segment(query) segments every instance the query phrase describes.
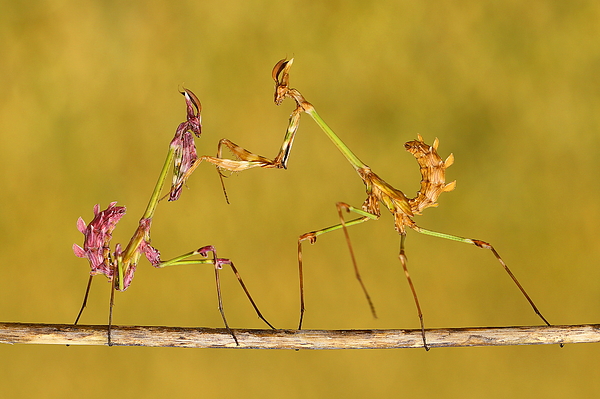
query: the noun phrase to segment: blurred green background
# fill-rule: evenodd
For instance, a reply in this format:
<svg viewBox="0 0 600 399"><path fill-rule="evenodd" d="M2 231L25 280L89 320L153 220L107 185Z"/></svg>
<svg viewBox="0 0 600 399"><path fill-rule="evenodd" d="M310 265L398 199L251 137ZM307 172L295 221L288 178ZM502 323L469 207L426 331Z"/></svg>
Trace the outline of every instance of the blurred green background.
<svg viewBox="0 0 600 399"><path fill-rule="evenodd" d="M89 270L87 262L74 256L70 246L83 240L75 225L79 216L90 222L93 205L118 201L129 208L112 241L126 243L142 214L176 127L186 116L180 85L192 89L203 102L203 137L197 142L199 154L215 154L218 139L226 137L260 155L277 154L293 104L273 105L271 69L281 57L296 57L290 80L361 159L386 180L412 197L421 180L416 162L402 145L420 132L428 143L439 136L441 156L456 155L447 179L457 181L457 190L440 196L440 206L415 219L424 228L486 240L494 244L552 324L600 323L598 250L600 138L600 7L597 1L237 1L0 1L0 235L2 321L72 323L80 306ZM600 387L597 345L537 346L420 350L309 351L207 350L5 345L0 346L0 389L2 397L227 397L450 397L591 397ZM279 328L294 328L298 315L296 241L299 234L336 223L335 201L361 205L365 197L362 181L311 119L304 115L287 170L251 170L226 180L231 206L225 203L215 169L204 164L194 173L179 202L160 204L153 225L153 244L168 258L204 245L216 245L220 255L234 260L264 315ZM305 328L418 328L413 301L397 258L399 239L388 213L379 220L351 229L356 254L380 317L373 320L353 274L342 233L331 233L305 249L307 302ZM540 322L490 253L472 247L409 232L407 243L410 270L419 293L427 327L532 325ZM130 290L116 295L115 324L220 327L211 268L187 267L155 270L142 260ZM222 274L225 305L230 325L241 328L263 328L232 275ZM82 324L106 324L110 286L97 276Z"/></svg>

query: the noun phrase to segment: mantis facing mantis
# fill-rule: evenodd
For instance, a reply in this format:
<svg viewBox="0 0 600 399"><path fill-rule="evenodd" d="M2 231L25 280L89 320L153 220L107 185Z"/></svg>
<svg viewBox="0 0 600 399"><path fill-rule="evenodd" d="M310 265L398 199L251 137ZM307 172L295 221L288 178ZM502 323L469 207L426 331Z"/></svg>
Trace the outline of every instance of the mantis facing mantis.
<svg viewBox="0 0 600 399"><path fill-rule="evenodd" d="M115 290L125 291L131 282L139 260L143 254L154 267L163 268L168 266L210 264L214 267L219 310L226 329L230 333L236 344L240 345L234 332L230 329L225 316L220 286L219 271L225 266L230 266L237 279L257 314L269 327L274 328L262 315L250 294L233 263L228 259L218 257L214 246L205 246L167 261L161 261L160 252L150 244L150 230L153 216L160 200L160 195L165 183L169 168L174 164L173 181L169 199L173 201L179 198L181 190L176 190L182 177L197 158L192 132L199 138L201 133L201 105L194 93L184 88L182 93L185 98L187 109L187 120L178 126L175 136L171 142L168 154L145 212L140 220L139 225L125 249L118 243L115 247L114 254L110 252L110 242L114 228L126 211L125 207L116 205L113 201L106 210L100 211L99 205L94 206L94 218L87 226L81 217L77 220L77 228L85 236L83 248L75 243L72 248L76 256L88 259L91 267L90 276L87 285L83 302L74 324L77 324L86 306L93 276L103 273L111 283L108 329L108 346L112 345L111 334ZM212 259L207 258L212 252Z"/></svg>
<svg viewBox="0 0 600 399"><path fill-rule="evenodd" d="M366 186L367 198L360 209L341 202L336 204L340 220L339 224L301 235L298 240L298 259L300 290L300 312L299 329L301 329L305 310L302 253L302 242L307 241L314 243L319 235L342 229L348 245L355 273L371 309L372 315L376 317L375 309L360 275L347 229L348 227L379 218L381 204L393 214L396 230L400 235L400 247L399 258L413 296L419 318L423 345L428 351L422 312L414 285L408 271L405 250L406 229L409 228L419 233L469 244L481 248L490 250L530 304L534 311L546 325L551 326L492 245L482 240L471 239L425 229L418 226L413 220L413 216L421 214L424 209L437 206L437 199L441 193L452 191L455 187L455 182L445 183L445 169L452 165L454 159L452 154L445 160L441 159L437 152L439 142L436 138L432 146L425 144L420 134L417 139L406 143L404 148L415 157L420 167L422 177L420 190L414 198L409 198L401 191L393 187L377 175L350 150L317 113L312 104L308 102L298 90L289 87L289 72L294 60L283 59L276 64L272 71L275 87L274 101L278 106L287 98L291 98L297 104L289 119L288 127L280 150L276 157L272 160L248 151L227 139L220 140L216 157L206 156L199 157L183 175L178 185L174 185L173 190L180 189L192 172L203 160L216 165L225 192L222 169L234 172L241 171L257 167L266 168L287 168L287 163L302 113L308 113L353 167ZM222 147L229 149L237 159L222 159ZM343 211L356 213L358 217L348 221L344 220Z"/></svg>

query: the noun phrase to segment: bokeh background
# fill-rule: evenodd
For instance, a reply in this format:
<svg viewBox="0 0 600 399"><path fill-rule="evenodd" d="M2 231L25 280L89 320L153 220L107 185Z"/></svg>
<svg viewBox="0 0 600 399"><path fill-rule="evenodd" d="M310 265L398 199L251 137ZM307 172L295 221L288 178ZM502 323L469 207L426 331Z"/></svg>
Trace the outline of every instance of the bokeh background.
<svg viewBox="0 0 600 399"><path fill-rule="evenodd" d="M0 1L0 252L0 321L72 323L81 303L89 269L87 262L74 256L70 246L83 240L75 225L79 216L90 222L93 205L118 201L129 208L112 241L126 243L145 207L174 131L186 115L180 86L192 89L203 102L203 137L197 142L199 154L214 154L218 140L224 137L269 158L277 153L293 106L289 101L277 108L272 101L271 67L282 57L296 57L290 79L361 159L393 185L413 197L421 180L416 162L402 145L421 133L428 143L438 136L442 158L453 152L457 161L447 174L458 186L415 220L425 228L491 241L506 260L547 317L554 324L598 323L600 292L598 236L600 143L600 7L597 1L258 1L4 1ZM591 397L600 387L597 345L539 346L419 350L281 351L4 345L0 347L0 391L3 397L389 397L399 395L415 397ZM362 204L365 188L348 163L308 117L304 115L287 170L251 170L226 180L231 206L225 203L215 169L204 164L194 173L179 202L160 204L153 225L153 242L166 259L206 244L216 245L221 256L233 259L266 317L279 328L294 328L298 315L296 241L299 234L336 223L335 201ZM380 317L373 320L354 276L342 233L331 233L305 249L307 302L305 328L418 328L412 298L397 258L399 240L388 213L380 219L350 230L357 256ZM538 319L491 254L473 247L409 232L407 243L410 270L419 293L427 327L538 325ZM210 267L186 267L157 270L142 261L129 291L116 294L115 324L221 327ZM263 328L232 275L223 274L223 288L227 317L234 328ZM97 276L82 324L106 324L110 286Z"/></svg>

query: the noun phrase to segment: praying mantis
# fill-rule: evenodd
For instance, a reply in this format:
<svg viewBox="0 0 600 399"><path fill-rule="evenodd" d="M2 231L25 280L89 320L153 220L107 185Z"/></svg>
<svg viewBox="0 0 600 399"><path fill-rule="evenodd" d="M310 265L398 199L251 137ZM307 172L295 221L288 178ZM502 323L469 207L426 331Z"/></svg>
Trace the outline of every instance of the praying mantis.
<svg viewBox="0 0 600 399"><path fill-rule="evenodd" d="M110 242L114 228L126 212L126 208L113 202L104 210L100 211L99 205L94 206L94 218L87 226L81 217L77 222L77 228L85 236L83 248L75 243L72 248L76 256L89 259L91 270L85 293L83 302L74 324L77 324L86 306L93 277L103 273L111 284L108 327L108 345L112 346L111 330L115 291L125 291L130 285L139 260L143 254L154 267L163 268L170 266L211 264L214 269L219 311L226 329L232 337L236 345L239 345L238 339L229 326L224 311L220 283L219 271L225 266L230 267L257 314L270 328L275 329L262 315L232 261L228 259L218 257L214 246L205 246L167 261L161 261L160 252L150 244L150 230L153 216L160 200L160 195L165 183L169 168L174 165L172 187L180 187L179 182L197 157L192 132L199 138L201 133L201 103L192 91L183 89L187 110L187 120L179 125L172 141L165 161L147 207L132 238L124 249L118 243L113 253L110 252ZM181 190L171 189L169 200L173 201L179 198ZM213 258L207 258L211 253Z"/></svg>
<svg viewBox="0 0 600 399"><path fill-rule="evenodd" d="M287 130L279 153L272 160L250 152L227 139L220 140L216 157L208 156L199 157L182 177L180 182L181 186L197 166L204 161L216 165L227 201L222 170L237 172L257 167L286 169L290 153L302 113L309 114L355 170L365 185L367 198L359 209L343 202L336 203L340 223L329 227L303 234L299 237L297 250L300 290L300 317L298 329L302 328L305 306L302 252L302 242L307 241L314 244L320 235L341 229L344 233L351 257L356 277L360 284L373 314L376 318L375 308L360 275L347 228L371 220L379 220L382 205L394 216L394 228L400 236L400 250L398 256L413 297L419 320L424 349L430 350L426 338L423 315L415 287L408 270L405 243L407 228L423 234L473 245L480 248L489 250L508 274L536 313L547 326L551 325L538 309L536 305L496 250L490 243L476 239L472 239L425 229L415 224L413 217L421 214L424 209L437 206L437 199L442 193L454 190L457 182L445 183L445 169L452 165L454 158L452 154L444 160L437 153L439 142L437 137L432 145L427 145L421 136L405 144L405 149L415 157L420 167L422 177L420 189L414 198L409 198L401 191L393 187L375 173L354 154L324 121L299 91L289 86L289 72L294 60L281 59L273 68L272 75L275 85L274 101L278 106L287 98L292 99L296 105L290 116ZM224 147L231 151L236 159L222 158L222 151ZM344 212L351 212L359 216L347 222L344 218Z"/></svg>

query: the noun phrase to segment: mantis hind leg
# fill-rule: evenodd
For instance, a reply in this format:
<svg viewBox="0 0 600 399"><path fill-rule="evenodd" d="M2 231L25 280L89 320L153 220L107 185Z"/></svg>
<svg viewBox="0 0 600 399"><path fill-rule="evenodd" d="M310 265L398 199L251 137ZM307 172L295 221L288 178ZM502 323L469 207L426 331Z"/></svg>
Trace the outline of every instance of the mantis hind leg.
<svg viewBox="0 0 600 399"><path fill-rule="evenodd" d="M341 223L319 230L306 233L300 236L298 240L298 261L299 273L300 295L300 317L298 329L302 329L303 318L305 310L304 281L303 272L302 242L308 240L311 244L315 243L318 236L336 230L343 229L349 249L355 272L355 276L359 282L369 305L373 317L377 318L375 308L360 274L351 243L347 227L359 224L369 220L374 220L380 217L353 207L345 203L340 202L336 204ZM351 211L362 216L346 222L343 217L343 210L350 212Z"/></svg>
<svg viewBox="0 0 600 399"><path fill-rule="evenodd" d="M226 329L230 334L238 346L239 344L238 340L233 330L229 327L224 310L220 282L220 277L219 272L225 264L230 266L242 288L257 314L259 318L265 322L270 328L275 329L265 318L260 311L249 292L239 273L231 260L217 257L216 250L213 246L205 246L196 250L164 262L159 263L156 267L163 268L168 266L206 264L212 264L215 271L215 279L219 311ZM197 255L205 259L188 259ZM208 253L213 253L212 259L207 258Z"/></svg>
<svg viewBox="0 0 600 399"><path fill-rule="evenodd" d="M115 281L111 281L111 291L109 309L109 316L108 325L107 340L108 346L112 346L113 345L112 338L112 323L113 315L114 299L114 295L116 290Z"/></svg>
<svg viewBox="0 0 600 399"><path fill-rule="evenodd" d="M430 349L426 342L425 331L424 326L423 315L415 288L407 268L407 258L405 254L404 243L405 243L406 233L402 231L401 236L399 258L401 262L408 283L412 293L417 310L420 323L421 332L423 343L424 348L428 351Z"/></svg>
<svg viewBox="0 0 600 399"><path fill-rule="evenodd" d="M114 302L114 297L115 287L114 282L111 282L111 293L109 307L109 316L107 334L107 342L108 346L112 346L112 339L111 335L112 331L112 317ZM88 281L86 288L82 305L74 323L74 325L77 325L82 314L85 308L86 308L92 281L94 275L90 275Z"/></svg>
<svg viewBox="0 0 600 399"><path fill-rule="evenodd" d="M480 248L489 249L499 262L526 299L534 311L547 326L551 326L551 325L539 310L531 298L513 273L492 245L484 241L456 236L424 229L416 226L411 226L414 230L420 233L432 236L470 244L474 245Z"/></svg>
<svg viewBox="0 0 600 399"><path fill-rule="evenodd" d="M74 323L74 325L77 325L80 318L84 310L87 305L87 302L91 286L93 275L90 275L88 281L83 301L82 305Z"/></svg>

